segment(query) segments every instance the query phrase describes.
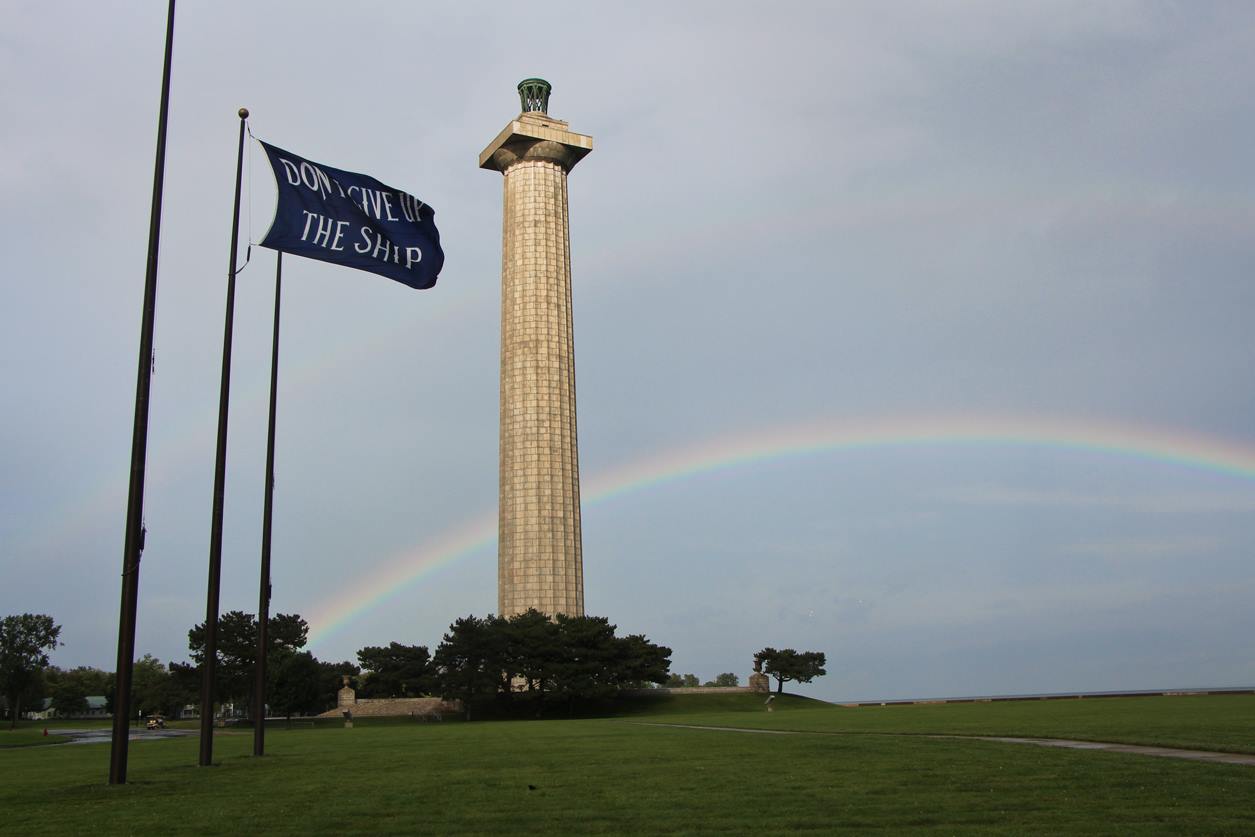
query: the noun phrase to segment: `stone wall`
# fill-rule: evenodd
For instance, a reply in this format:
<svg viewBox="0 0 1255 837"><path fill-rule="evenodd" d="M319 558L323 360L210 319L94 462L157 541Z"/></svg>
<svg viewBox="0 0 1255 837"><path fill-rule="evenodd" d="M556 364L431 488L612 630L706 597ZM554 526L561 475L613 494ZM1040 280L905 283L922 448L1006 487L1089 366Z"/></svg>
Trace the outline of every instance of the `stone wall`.
<svg viewBox="0 0 1255 837"><path fill-rule="evenodd" d="M710 687L703 686L699 687L661 688L624 690L623 694L634 696L663 695L702 694L728 694L749 693L753 691L748 687Z"/></svg>
<svg viewBox="0 0 1255 837"><path fill-rule="evenodd" d="M350 705L343 705L323 713L317 717L341 717L344 710L350 710L354 718L369 717L434 717L457 714L461 711L460 701L444 701L438 697L420 698L361 699Z"/></svg>

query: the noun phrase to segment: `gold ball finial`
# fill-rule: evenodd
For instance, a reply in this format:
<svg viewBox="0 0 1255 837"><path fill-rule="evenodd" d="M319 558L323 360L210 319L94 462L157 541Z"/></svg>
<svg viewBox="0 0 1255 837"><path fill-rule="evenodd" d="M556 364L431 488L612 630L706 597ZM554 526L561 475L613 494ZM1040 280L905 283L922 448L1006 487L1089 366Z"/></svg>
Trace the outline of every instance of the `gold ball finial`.
<svg viewBox="0 0 1255 837"><path fill-rule="evenodd" d="M238 112L239 117L242 119L247 119L249 115L249 112L247 108L241 107Z"/></svg>

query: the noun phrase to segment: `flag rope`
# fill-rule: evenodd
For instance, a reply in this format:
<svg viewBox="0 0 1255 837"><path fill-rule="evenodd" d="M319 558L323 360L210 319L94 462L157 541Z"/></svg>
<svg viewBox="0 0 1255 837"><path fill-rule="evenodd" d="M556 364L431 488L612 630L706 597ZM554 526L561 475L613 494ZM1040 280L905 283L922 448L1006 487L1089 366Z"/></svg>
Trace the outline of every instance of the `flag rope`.
<svg viewBox="0 0 1255 837"><path fill-rule="evenodd" d="M248 240L250 247L254 243L253 228L253 146L250 142L248 149L248 186L249 194L248 217L248 230L249 228ZM247 126L250 139L255 139L252 134L251 130L251 126Z"/></svg>
<svg viewBox="0 0 1255 837"><path fill-rule="evenodd" d="M238 276L248 265L251 259L251 249L253 245L253 226L252 215L253 193L252 158L252 144L250 143L247 150L248 164L248 231L245 262L238 268L233 275ZM256 140L249 123L245 118L244 127L250 138Z"/></svg>

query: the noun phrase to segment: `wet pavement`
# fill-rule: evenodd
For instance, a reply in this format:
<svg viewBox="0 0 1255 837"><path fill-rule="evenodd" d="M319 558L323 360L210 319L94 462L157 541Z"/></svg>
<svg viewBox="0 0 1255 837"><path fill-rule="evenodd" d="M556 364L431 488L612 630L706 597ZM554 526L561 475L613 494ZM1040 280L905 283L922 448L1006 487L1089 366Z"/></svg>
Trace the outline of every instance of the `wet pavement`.
<svg viewBox="0 0 1255 837"><path fill-rule="evenodd" d="M50 730L50 734L60 736L69 737L71 740L62 744L77 744L106 743L112 741L112 728L64 729L58 728ZM132 727L129 731L128 739L132 741L143 740L156 740L185 737L196 733L191 730L169 729L148 730L144 728Z"/></svg>

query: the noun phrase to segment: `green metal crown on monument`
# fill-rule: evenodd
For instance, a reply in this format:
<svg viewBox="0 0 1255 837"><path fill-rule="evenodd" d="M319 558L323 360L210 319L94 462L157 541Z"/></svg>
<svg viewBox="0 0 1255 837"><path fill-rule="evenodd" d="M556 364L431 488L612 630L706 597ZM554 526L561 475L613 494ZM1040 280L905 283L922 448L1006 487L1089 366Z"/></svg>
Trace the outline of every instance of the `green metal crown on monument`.
<svg viewBox="0 0 1255 837"><path fill-rule="evenodd" d="M552 85L544 79L536 78L528 78L517 84L523 113L532 112L547 113L547 109Z"/></svg>

